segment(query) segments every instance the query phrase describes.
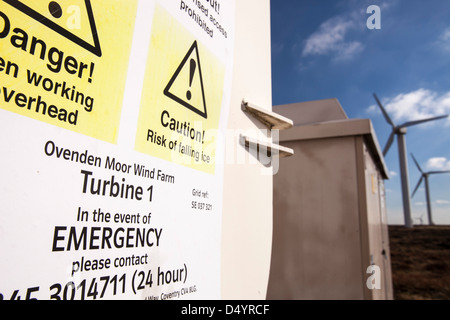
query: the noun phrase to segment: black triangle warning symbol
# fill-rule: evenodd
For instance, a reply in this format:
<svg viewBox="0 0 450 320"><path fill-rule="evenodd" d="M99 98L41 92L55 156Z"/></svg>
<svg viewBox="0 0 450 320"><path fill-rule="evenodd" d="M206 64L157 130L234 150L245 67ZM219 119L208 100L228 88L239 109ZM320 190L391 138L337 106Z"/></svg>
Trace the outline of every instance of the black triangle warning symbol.
<svg viewBox="0 0 450 320"><path fill-rule="evenodd" d="M98 56L101 57L102 53L95 23L94 17L90 0L84 0L84 9L86 10L85 14L87 15L93 43L88 42L88 40L81 37L45 16L48 13L40 12L42 8L36 10L36 3L40 7L47 2L41 1L43 0L35 1L32 6L29 1L17 0L2 0L5 2L56 32L85 49ZM48 5L48 9L53 18L58 19L62 14L61 6L58 3L58 1L49 1Z"/></svg>
<svg viewBox="0 0 450 320"><path fill-rule="evenodd" d="M164 90L164 94L175 101L206 119L207 119L207 113L205 96L201 69L197 41L194 42L171 78Z"/></svg>

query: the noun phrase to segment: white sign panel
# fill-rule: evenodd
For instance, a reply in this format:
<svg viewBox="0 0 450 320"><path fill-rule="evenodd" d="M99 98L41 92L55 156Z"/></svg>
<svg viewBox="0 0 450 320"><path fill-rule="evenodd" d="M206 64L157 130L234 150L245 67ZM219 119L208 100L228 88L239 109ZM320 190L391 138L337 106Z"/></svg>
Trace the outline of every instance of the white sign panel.
<svg viewBox="0 0 450 320"><path fill-rule="evenodd" d="M0 299L220 299L220 263L224 142L219 138L226 128L230 99L234 28L234 1L197 0L193 1L96 0L42 1L5 0L0 2L0 195L1 202L0 213Z"/></svg>

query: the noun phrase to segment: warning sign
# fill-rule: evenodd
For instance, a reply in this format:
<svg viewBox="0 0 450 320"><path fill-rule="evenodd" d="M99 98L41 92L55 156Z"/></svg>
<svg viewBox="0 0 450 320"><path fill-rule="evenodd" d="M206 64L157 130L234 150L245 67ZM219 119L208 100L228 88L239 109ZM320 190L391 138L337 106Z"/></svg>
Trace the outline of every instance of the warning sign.
<svg viewBox="0 0 450 320"><path fill-rule="evenodd" d="M101 57L101 50L91 4L89 0L72 0L66 11L70 16L66 25L60 22L65 20L61 19L65 13L62 6L56 1L36 1L29 3L17 0L3 0L7 3L19 10L63 36L95 54ZM81 29L81 24L89 26ZM64 3L67 5L67 1Z"/></svg>
<svg viewBox="0 0 450 320"><path fill-rule="evenodd" d="M205 172L214 174L215 164L216 139L222 103L225 68L223 63L205 46L199 41L182 25L162 7L157 4L155 11L145 77L138 124L135 149L138 151Z"/></svg>
<svg viewBox="0 0 450 320"><path fill-rule="evenodd" d="M205 97L199 57L197 43L195 40L191 47L165 89L164 94L187 108L207 119L207 115ZM185 97L183 97L183 90L186 86L186 81L187 75L180 75L181 72L189 72L188 79L189 77L189 88L186 92ZM175 94L171 87L182 89L179 93ZM194 83L195 85L194 97L192 93L192 87ZM179 78L182 79L178 85L174 82ZM196 81L193 82L195 76Z"/></svg>
<svg viewBox="0 0 450 320"><path fill-rule="evenodd" d="M2 80L0 86L0 108L37 120L111 143L116 143L121 112L123 93L136 11L137 1L117 1L112 5L106 1L97 1L91 4L90 0L45 1L2 0L0 4L0 75ZM112 19L115 23L106 23Z"/></svg>
<svg viewBox="0 0 450 320"><path fill-rule="evenodd" d="M202 26L189 15L193 12L177 0L0 0L0 149L5 156L0 158L0 251L3 257L0 266L0 300L13 299L85 300L106 299L217 299L221 297L220 283L223 180L223 168L214 158L224 158L225 141L216 137L216 131L226 131L232 84L235 4L233 0L217 4L217 12L207 0L197 0L197 8L208 5L208 9L194 12L202 14ZM226 27L227 39L221 32L211 19ZM214 30L213 38L204 30Z"/></svg>

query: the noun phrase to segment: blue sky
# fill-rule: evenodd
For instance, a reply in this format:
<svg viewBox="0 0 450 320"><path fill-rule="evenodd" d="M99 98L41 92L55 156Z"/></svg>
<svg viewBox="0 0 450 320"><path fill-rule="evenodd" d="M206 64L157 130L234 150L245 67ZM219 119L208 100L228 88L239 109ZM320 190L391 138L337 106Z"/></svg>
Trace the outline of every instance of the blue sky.
<svg viewBox="0 0 450 320"><path fill-rule="evenodd" d="M389 1L343 0L271 0L272 71L272 97L274 105L330 98L337 98L350 118L368 118L372 120L380 146L383 150L392 129L382 116L372 94L377 95L396 124L450 113L450 2L446 0L393 0ZM450 170L450 118L410 127L406 136L410 189L412 193L421 175L410 156L412 152L423 170ZM391 178L385 182L388 220L390 224L404 224L397 146L395 141L385 158ZM438 174L430 177L433 219L436 224L450 224L450 174ZM411 200L414 224L427 223L425 193L423 183ZM371 15L366 12L369 5L377 5L380 9L381 29L368 29L366 22Z"/></svg>

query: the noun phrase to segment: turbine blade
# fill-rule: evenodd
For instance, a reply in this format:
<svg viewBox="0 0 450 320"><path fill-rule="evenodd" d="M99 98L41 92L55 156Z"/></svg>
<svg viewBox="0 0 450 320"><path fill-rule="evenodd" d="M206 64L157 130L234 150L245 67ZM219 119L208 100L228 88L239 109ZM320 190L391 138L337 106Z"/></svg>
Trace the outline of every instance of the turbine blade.
<svg viewBox="0 0 450 320"><path fill-rule="evenodd" d="M393 127L395 127L395 125L384 108L378 98L375 93L373 95L384 116L387 122Z"/></svg>
<svg viewBox="0 0 450 320"><path fill-rule="evenodd" d="M394 138L395 135L393 131L392 131L384 148L383 152L383 156L385 156L387 153L393 142Z"/></svg>
<svg viewBox="0 0 450 320"><path fill-rule="evenodd" d="M415 193L418 189L423 179L423 177L422 175L418 182L411 196L411 198L413 197Z"/></svg>
<svg viewBox="0 0 450 320"><path fill-rule="evenodd" d="M445 170L441 171L434 171L426 172L429 174L433 174L446 173L450 173L450 170Z"/></svg>
<svg viewBox="0 0 450 320"><path fill-rule="evenodd" d="M411 155L417 167L422 174L423 172L421 168L415 158L411 152Z"/></svg>
<svg viewBox="0 0 450 320"><path fill-rule="evenodd" d="M427 122L436 120L446 118L449 116L447 115L441 115L443 116L439 116L425 119L412 121L407 122L399 126L400 127L406 127Z"/></svg>

